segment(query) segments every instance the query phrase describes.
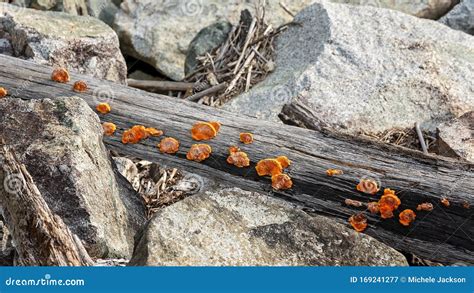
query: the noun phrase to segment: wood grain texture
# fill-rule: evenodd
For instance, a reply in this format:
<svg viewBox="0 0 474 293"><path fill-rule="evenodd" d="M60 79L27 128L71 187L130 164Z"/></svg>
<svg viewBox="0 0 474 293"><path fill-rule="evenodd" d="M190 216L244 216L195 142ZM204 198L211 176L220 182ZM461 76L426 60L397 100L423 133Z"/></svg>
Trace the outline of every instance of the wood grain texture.
<svg viewBox="0 0 474 293"><path fill-rule="evenodd" d="M375 178L381 182L382 188L395 189L402 201L399 211L408 208L415 209L420 202L432 202L436 208L431 212L419 212L416 221L409 228L398 224L398 217L386 220L368 214L369 228L364 232L401 251L413 253L422 258L446 263L463 262L474 264L474 231L473 208L467 209L462 206L464 202L474 203L474 165L450 159L424 154L420 152L351 137L316 131L259 120L169 97L150 93L85 76L71 73L72 80L70 84L61 84L50 81L51 68L5 56L0 56L0 83L9 90L11 96L24 99L57 98L63 96L81 96L92 107L109 95L112 113L99 117L104 121L115 122L118 127L118 135L105 138L105 142L111 149L127 154L181 168L188 171L211 177L224 184L268 193L301 206L308 211L329 216L347 224L348 217L361 209L345 206L343 201L348 198L369 202L380 198L356 192L355 187L362 177ZM160 139L153 138L136 145L123 145L120 141L121 132L136 123L165 130L165 135L180 139L181 147L178 155L164 155L157 150L156 145ZM199 120L205 121L216 120L223 124L218 136L209 142L213 149L212 157L201 163L191 162L185 159L186 152L193 143L189 132L192 124ZM272 192L270 179L257 176L254 167L258 160L284 154L294 162L288 171L294 182L294 188L288 191ZM252 161L251 168L239 169L226 164L229 145L238 145L247 152ZM71 91L72 82L79 79L85 80L91 89L81 95ZM244 146L239 143L239 132L252 132L256 140L253 144ZM344 170L343 176L327 177L325 171L330 168ZM448 209L440 204L441 197L447 197L452 204Z"/></svg>
<svg viewBox="0 0 474 293"><path fill-rule="evenodd" d="M0 181L2 185L0 189L0 202L7 225L12 234L18 256L18 264L25 266L83 266L92 265L93 263L83 246L81 241L73 234L59 216L52 213L29 174L24 165L20 164L12 152L5 146L0 143L0 156L3 162L3 167L0 171Z"/></svg>

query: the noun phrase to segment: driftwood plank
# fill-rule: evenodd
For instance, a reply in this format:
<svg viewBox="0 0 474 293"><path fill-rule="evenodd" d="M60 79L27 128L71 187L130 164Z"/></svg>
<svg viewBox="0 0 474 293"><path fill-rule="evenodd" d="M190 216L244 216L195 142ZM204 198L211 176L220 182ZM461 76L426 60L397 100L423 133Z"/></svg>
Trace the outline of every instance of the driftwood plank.
<svg viewBox="0 0 474 293"><path fill-rule="evenodd" d="M81 266L92 265L93 263L82 245L81 241L70 231L61 218L53 214L44 200L24 165L20 164L12 152L0 142L0 157L2 161L2 167L0 171L0 180L2 184L0 190L0 202L7 225L12 234L13 239L16 244L15 248L18 253L18 264L28 266Z"/></svg>
<svg viewBox="0 0 474 293"><path fill-rule="evenodd" d="M364 232L402 251L413 253L422 258L446 263L461 262L474 263L474 229L473 208L463 208L464 201L474 205L474 166L460 161L424 154L420 152L360 139L267 122L159 95L72 73L72 80L84 79L90 86L90 91L81 95L71 92L71 84L59 84L49 80L51 68L0 55L0 83L10 90L10 95L25 99L54 98L77 95L85 99L92 108L100 101L108 100L113 108L111 113L100 118L117 124L119 133L137 123L163 129L166 135L179 139L181 143L180 152L175 156L159 154L155 146L160 140L154 138L136 145L122 145L118 135L104 140L109 147L120 152L145 159L159 161L213 178L222 183L247 189L268 192L277 197L296 203L309 211L329 216L344 222L359 209L344 205L344 199L350 198L366 202L375 200L379 198L357 192L354 188L362 177L371 177L381 181L382 188L388 187L396 190L402 200L401 210L407 208L415 209L417 204L428 201L434 204L435 208L432 212L419 212L416 222L410 227L402 227L396 219L382 220L376 216L368 215L369 228ZM213 151L212 157L201 164L185 160L185 154L193 142L189 133L192 124L199 120L218 120L224 125L216 139L210 141ZM294 188L288 191L272 192L269 178L259 178L254 170L255 162L261 159L285 154L294 162L288 171L294 182ZM238 143L239 132L254 132L255 143L241 148L248 153L252 161L251 167L243 169L234 168L226 163L227 148ZM345 175L327 178L325 171L330 168L342 169ZM452 204L448 209L440 204L441 197L447 197Z"/></svg>

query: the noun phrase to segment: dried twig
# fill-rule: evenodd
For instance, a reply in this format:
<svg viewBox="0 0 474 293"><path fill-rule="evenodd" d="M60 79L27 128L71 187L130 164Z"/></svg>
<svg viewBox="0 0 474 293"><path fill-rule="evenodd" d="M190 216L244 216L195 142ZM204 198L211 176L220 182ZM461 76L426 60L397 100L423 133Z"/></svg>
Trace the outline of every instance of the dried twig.
<svg viewBox="0 0 474 293"><path fill-rule="evenodd" d="M428 154L428 152L424 137L423 136L422 131L421 131L419 122L417 122L415 123L415 127L418 137L419 141L423 151L423 153Z"/></svg>

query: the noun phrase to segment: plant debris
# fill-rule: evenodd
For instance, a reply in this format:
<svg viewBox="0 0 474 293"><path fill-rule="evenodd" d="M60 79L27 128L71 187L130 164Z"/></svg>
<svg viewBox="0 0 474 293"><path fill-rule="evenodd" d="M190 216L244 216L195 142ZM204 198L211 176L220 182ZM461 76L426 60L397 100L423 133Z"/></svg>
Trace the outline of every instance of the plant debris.
<svg viewBox="0 0 474 293"><path fill-rule="evenodd" d="M221 46L206 54L197 58L198 64L197 68L185 78L185 82L192 82L196 85L192 91L187 93L184 97L190 100L211 106L220 106L239 94L247 91L266 77L275 68L274 61L275 50L273 45L275 37L281 32L286 29L287 25L274 28L266 23L264 19L265 14L264 5L259 5L256 10L256 16L252 17L248 10L242 11L239 24L234 26L227 39Z"/></svg>

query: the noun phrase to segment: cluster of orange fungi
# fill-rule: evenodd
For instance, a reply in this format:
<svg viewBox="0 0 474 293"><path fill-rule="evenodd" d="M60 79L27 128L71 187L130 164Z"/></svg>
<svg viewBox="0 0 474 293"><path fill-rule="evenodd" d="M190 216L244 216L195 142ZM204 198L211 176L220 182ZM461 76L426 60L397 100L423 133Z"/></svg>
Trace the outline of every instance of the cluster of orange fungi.
<svg viewBox="0 0 474 293"><path fill-rule="evenodd" d="M272 182L272 187L276 190L283 190L292 188L293 183L291 179L287 174L283 174L283 169L284 169L290 166L291 162L286 156L280 156L276 158L270 158L261 160L257 163L256 168L257 174L260 176L271 176Z"/></svg>
<svg viewBox="0 0 474 293"><path fill-rule="evenodd" d="M73 85L73 91L81 93L86 92L88 88L87 84L83 81L76 81Z"/></svg>
<svg viewBox="0 0 474 293"><path fill-rule="evenodd" d="M226 162L240 168L247 167L250 165L250 161L247 154L244 152L240 150L241 149L235 146L231 146L230 148L229 146L229 155Z"/></svg>
<svg viewBox="0 0 474 293"><path fill-rule="evenodd" d="M367 226L367 220L366 216L362 213L358 213L360 214L353 215L349 218L349 222L354 229L358 232L361 232L365 230Z"/></svg>
<svg viewBox="0 0 474 293"><path fill-rule="evenodd" d="M8 92L7 91L4 87L0 87L0 98L2 98L6 96L7 96Z"/></svg>
<svg viewBox="0 0 474 293"><path fill-rule="evenodd" d="M208 158L209 158L210 155L212 151L212 148L207 144L193 144L185 157L189 160L200 162Z"/></svg>
<svg viewBox="0 0 474 293"><path fill-rule="evenodd" d="M69 73L66 69L62 68L57 68L52 72L51 79L56 82L61 83L67 83L70 81L70 77Z"/></svg>
<svg viewBox="0 0 474 293"><path fill-rule="evenodd" d="M150 127L146 127L142 125L136 125L131 128L124 131L122 135L122 143L125 144L129 143L134 144L139 143L139 142L152 136L157 137L163 135L163 131Z"/></svg>
<svg viewBox="0 0 474 293"><path fill-rule="evenodd" d="M338 169L330 169L326 170L326 172L327 176L332 176L330 177L338 175L343 175L343 171Z"/></svg>
<svg viewBox="0 0 474 293"><path fill-rule="evenodd" d="M167 138L162 139L158 145L160 152L168 154L174 154L178 152L180 144L178 140L174 138L170 137L165 137Z"/></svg>

